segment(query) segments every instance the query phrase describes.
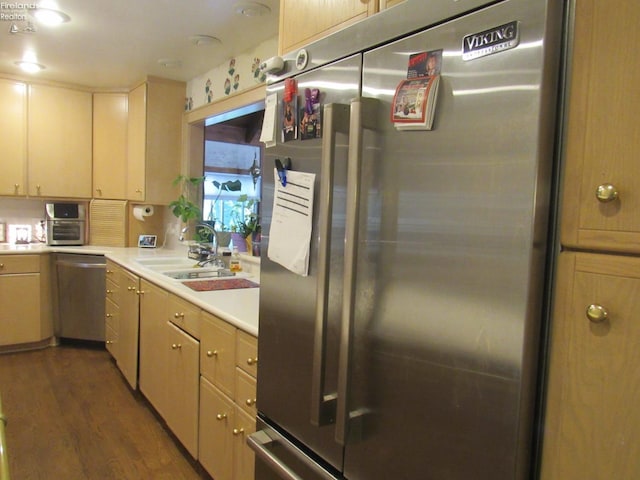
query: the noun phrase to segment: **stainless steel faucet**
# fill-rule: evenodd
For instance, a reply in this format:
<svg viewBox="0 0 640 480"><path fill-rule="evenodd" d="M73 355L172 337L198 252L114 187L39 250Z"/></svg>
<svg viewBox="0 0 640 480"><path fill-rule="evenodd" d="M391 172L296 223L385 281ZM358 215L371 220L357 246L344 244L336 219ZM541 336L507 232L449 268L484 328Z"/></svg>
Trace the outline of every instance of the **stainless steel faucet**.
<svg viewBox="0 0 640 480"><path fill-rule="evenodd" d="M198 263L199 266L203 266L210 262L213 266L225 267L224 262L219 258L218 253L218 238L217 233L211 225L203 223L195 224L195 228L200 227L204 228L208 230L212 233L213 237L213 248L211 252L206 259L199 262ZM184 234L191 228L188 224L180 231L179 241L183 242L184 238Z"/></svg>

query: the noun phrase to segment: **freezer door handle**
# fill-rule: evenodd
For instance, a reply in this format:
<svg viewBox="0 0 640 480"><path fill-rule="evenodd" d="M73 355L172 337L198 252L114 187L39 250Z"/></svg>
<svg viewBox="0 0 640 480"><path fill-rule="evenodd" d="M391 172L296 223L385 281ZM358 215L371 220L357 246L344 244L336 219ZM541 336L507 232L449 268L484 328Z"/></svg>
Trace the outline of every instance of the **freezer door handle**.
<svg viewBox="0 0 640 480"><path fill-rule="evenodd" d="M324 108L323 116L324 128L322 143L320 184L318 233L319 237L318 256L315 323L314 328L310 420L311 424L318 426L331 424L335 421L336 401L336 392L325 393L326 354L328 297L329 285L329 267L331 247L331 223L333 203L334 160L337 132L349 134L350 114L349 106L340 104L326 104Z"/></svg>
<svg viewBox="0 0 640 480"><path fill-rule="evenodd" d="M305 478L297 474L283 461L273 451L274 447L282 447L288 454L293 456L295 460L301 462L305 468L309 470L313 473L314 479L323 480L336 480L336 477L325 470L312 459L290 442L270 428L255 432L247 437L247 443L251 449L255 452L257 458L261 460L283 480L305 480Z"/></svg>
<svg viewBox="0 0 640 480"><path fill-rule="evenodd" d="M376 110L378 103L376 99L360 97L352 100L350 107L350 128L347 179L347 191L345 237L343 293L343 300L341 318L341 332L339 353L337 402L335 438L339 444L346 445L349 433L350 419L356 417L362 419L362 408L357 412L349 412L349 390L351 371L351 362L354 324L355 288L357 261L356 255L359 227L360 181L362 165L363 141L364 129L376 130L376 121L378 117Z"/></svg>

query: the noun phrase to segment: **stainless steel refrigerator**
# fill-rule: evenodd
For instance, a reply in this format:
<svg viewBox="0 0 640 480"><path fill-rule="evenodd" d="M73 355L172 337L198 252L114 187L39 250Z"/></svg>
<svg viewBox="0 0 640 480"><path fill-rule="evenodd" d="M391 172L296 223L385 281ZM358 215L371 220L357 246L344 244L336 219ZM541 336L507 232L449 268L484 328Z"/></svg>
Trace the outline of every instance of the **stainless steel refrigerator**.
<svg viewBox="0 0 640 480"><path fill-rule="evenodd" d="M561 0L409 0L286 57L286 70L270 81L266 92L278 95L277 119L283 118L284 80L295 78L300 121L307 88L320 91L322 138L289 139L267 149L263 165L262 252L259 330L258 431L247 440L256 453L256 479L378 479L495 480L528 478L533 468L534 416L540 329L544 322L552 219L558 94L564 12ZM316 174L308 277L293 273L268 257L275 178L272 170L276 160L291 158L291 170ZM413 55L441 50L440 80L432 130L398 130L392 119L398 85L410 76Z"/></svg>

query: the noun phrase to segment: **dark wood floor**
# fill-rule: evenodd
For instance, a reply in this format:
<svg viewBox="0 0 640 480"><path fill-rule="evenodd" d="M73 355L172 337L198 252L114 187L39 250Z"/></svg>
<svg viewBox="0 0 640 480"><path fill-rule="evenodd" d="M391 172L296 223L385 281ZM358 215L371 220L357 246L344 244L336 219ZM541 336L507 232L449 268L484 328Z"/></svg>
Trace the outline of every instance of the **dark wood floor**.
<svg viewBox="0 0 640 480"><path fill-rule="evenodd" d="M5 415L8 420L6 431L11 477L17 480L46 479L77 480L92 479L172 479L211 479L198 464L181 449L153 412L144 398L129 388L107 352L103 349L69 346L61 346L37 351L0 355L0 391Z"/></svg>

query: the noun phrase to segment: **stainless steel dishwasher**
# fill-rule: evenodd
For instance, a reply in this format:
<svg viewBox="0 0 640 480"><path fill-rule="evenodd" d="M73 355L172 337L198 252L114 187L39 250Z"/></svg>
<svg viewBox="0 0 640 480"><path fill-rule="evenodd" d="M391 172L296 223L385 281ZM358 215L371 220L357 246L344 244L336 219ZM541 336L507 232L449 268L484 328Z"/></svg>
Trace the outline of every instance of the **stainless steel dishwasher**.
<svg viewBox="0 0 640 480"><path fill-rule="evenodd" d="M105 323L104 319L105 307L104 297L105 287L105 274L106 262L104 256L97 255L56 253L55 258L55 265L57 280L57 318L55 335L62 339L87 340L105 342Z"/></svg>

